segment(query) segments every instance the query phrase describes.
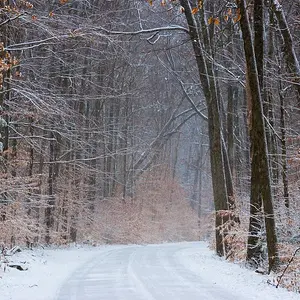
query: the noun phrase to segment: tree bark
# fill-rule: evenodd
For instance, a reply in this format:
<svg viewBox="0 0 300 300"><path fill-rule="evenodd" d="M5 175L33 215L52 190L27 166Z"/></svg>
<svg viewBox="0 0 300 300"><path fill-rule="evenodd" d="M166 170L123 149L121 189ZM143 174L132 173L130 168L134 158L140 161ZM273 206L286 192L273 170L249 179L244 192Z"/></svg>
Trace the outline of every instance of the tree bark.
<svg viewBox="0 0 300 300"><path fill-rule="evenodd" d="M263 223L262 216L262 200L259 185L253 182L255 174L252 173L251 178L251 188L250 209L249 232L247 247L247 260L253 264L258 265L262 262L263 251L261 237L261 232ZM263 71L264 49L264 43L263 38L264 30L263 25L264 18L263 13L263 0L254 0L254 46L255 58L257 69L257 73L260 89L260 91L263 95L264 77ZM250 115L253 116L253 100L251 93L252 92L250 84L250 74L247 73L248 85L247 96L250 102ZM253 131L253 120L249 120L251 124L250 129L252 133ZM253 157L252 151L254 151L252 147L251 152L251 156ZM254 165L251 172L254 172Z"/></svg>
<svg viewBox="0 0 300 300"><path fill-rule="evenodd" d="M291 79L295 84L295 88L297 92L298 96L298 102L300 105L300 65L297 56L295 52L293 38L290 31L288 24L281 5L278 0L272 0L271 2L278 24L282 37L284 41L284 51L287 64L288 68L291 73Z"/></svg>
<svg viewBox="0 0 300 300"><path fill-rule="evenodd" d="M221 130L221 126L218 100L214 74L212 65L205 60L197 28L197 25L192 12L190 4L188 0L181 0L180 2L184 10L189 29L189 33L192 44L199 73L200 80L206 101L208 113L208 127L209 135L210 155L213 191L216 216L215 222L216 230L216 251L219 256L224 256L224 249L223 238L221 230L223 223L223 218L222 213L224 210L228 210L228 197L225 177Z"/></svg>
<svg viewBox="0 0 300 300"><path fill-rule="evenodd" d="M281 85L280 83L280 89L279 93L280 101L280 120L281 140L281 148L282 174L283 190L284 204L287 209L289 209L290 205L289 196L289 184L288 177L287 156L286 135L285 107L284 102L284 97Z"/></svg>
<svg viewBox="0 0 300 300"><path fill-rule="evenodd" d="M246 0L239 0L237 1L241 11L241 21L240 21L244 44L244 48L251 95L252 115L251 121L252 124L250 132L251 148L251 156L252 160L251 165L251 198L250 203L263 203L267 242L269 267L269 271L274 270L278 264L278 259L277 238L275 224L271 186L267 153L267 148L266 137L261 95L257 69L251 33L250 24L246 8ZM247 261L255 263L255 252L251 251L251 248L255 247L255 244L248 243ZM251 238L252 233L250 228L249 234ZM259 5L257 1L255 5Z"/></svg>

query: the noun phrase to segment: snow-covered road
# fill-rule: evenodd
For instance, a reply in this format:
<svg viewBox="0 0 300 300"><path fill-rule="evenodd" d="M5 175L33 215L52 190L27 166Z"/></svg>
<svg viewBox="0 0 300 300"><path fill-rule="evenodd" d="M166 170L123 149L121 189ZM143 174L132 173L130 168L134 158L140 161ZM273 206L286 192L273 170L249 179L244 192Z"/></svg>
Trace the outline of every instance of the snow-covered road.
<svg viewBox="0 0 300 300"><path fill-rule="evenodd" d="M89 262L84 269L77 270L69 280L64 285L59 293L58 300L111 300L123 299L126 300L146 300L187 299L191 300L230 299L238 299L224 289L216 287L215 284L205 282L205 274L201 276L186 268L177 258L178 252L187 248L187 246L179 245L169 245L167 246L139 246L110 251Z"/></svg>
<svg viewBox="0 0 300 300"><path fill-rule="evenodd" d="M300 300L300 295L270 286L266 282L269 277L255 273L240 266L223 260L210 251L205 242L195 242L193 243L182 243L141 246L137 245L127 246L73 247L61 249L45 249L25 250L12 257L13 261L23 262L28 269L22 272L9 268L4 272L0 266L0 300L159 300L252 300L256 299L271 300Z"/></svg>
<svg viewBox="0 0 300 300"><path fill-rule="evenodd" d="M242 269L238 266L223 261L214 256L205 243L180 243L178 244L150 245L146 246L132 246L110 250L95 257L82 268L78 269L64 284L58 293L56 300L167 300L216 300L220 299L224 300L277 299L292 299L296 295L277 290L262 282L262 276L255 274L250 274L249 270Z"/></svg>

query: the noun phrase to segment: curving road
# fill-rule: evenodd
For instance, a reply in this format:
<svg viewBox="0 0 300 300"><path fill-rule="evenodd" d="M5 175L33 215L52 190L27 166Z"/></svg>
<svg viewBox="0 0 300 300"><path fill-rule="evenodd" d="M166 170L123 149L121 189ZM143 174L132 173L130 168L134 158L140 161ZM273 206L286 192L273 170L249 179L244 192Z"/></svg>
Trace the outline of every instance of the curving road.
<svg viewBox="0 0 300 300"><path fill-rule="evenodd" d="M188 250L191 248L199 248L199 243L184 243L182 244L172 244L141 246L134 246L122 247L110 250L100 254L76 271L64 284L58 293L57 300L116 300L120 299L125 300L178 300L215 300L220 299L224 300L241 299L245 300L247 297L239 297L226 290L219 287L213 282L206 281L205 273L201 275L184 264L178 259L180 252Z"/></svg>

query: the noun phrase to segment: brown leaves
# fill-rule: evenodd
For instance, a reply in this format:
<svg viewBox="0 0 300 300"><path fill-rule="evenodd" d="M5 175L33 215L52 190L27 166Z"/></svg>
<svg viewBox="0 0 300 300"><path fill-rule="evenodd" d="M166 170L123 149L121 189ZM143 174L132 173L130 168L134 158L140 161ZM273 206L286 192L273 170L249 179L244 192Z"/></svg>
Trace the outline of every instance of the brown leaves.
<svg viewBox="0 0 300 300"><path fill-rule="evenodd" d="M209 17L207 21L209 25L213 24L215 26L219 26L222 22L227 23L230 21L234 23L234 24L239 22L241 18L240 9L236 8L228 7L221 14L217 16L213 16ZM159 0L161 1L156 1L163 7L170 6L170 10L169 8L168 11L173 9L175 6L179 7L179 12L184 13L184 7L181 6L179 1L177 0ZM197 0L195 4L197 5L191 9L191 14L196 15L200 10L204 10L204 1L202 0ZM146 0L151 7L155 4L154 0ZM60 0L60 4L64 4L68 2L68 0ZM54 16L50 12L49 17ZM167 3L170 2L170 4Z"/></svg>
<svg viewBox="0 0 300 300"><path fill-rule="evenodd" d="M241 16L240 9L237 9L236 14L236 15L233 19L234 23L236 23L240 21L241 20Z"/></svg>
<svg viewBox="0 0 300 300"><path fill-rule="evenodd" d="M20 1L20 5L27 8L28 9L32 9L33 8L33 4L31 2L22 0Z"/></svg>
<svg viewBox="0 0 300 300"><path fill-rule="evenodd" d="M192 14L194 15L200 10L198 9L200 8L196 7L192 9Z"/></svg>
<svg viewBox="0 0 300 300"><path fill-rule="evenodd" d="M22 6L23 5L28 9L32 9L33 8L33 4L31 2L25 1L21 1Z"/></svg>
<svg viewBox="0 0 300 300"><path fill-rule="evenodd" d="M241 18L240 8L239 10L239 8L233 11L232 8L228 8L228 10L227 10L225 15L224 16L224 21L227 22L231 19L232 19L233 23L235 24L239 22Z"/></svg>
<svg viewBox="0 0 300 300"><path fill-rule="evenodd" d="M26 2L26 8L31 9L33 8L33 4L29 2Z"/></svg>
<svg viewBox="0 0 300 300"><path fill-rule="evenodd" d="M239 22L241 18L241 16L240 9L236 9L228 8L220 18L218 17L214 17L212 16L208 18L208 25L214 24L215 25L220 25L222 19L226 24L227 23L230 21L234 23L235 24Z"/></svg>
<svg viewBox="0 0 300 300"><path fill-rule="evenodd" d="M3 87L3 84L4 78L8 76L12 76L12 70L14 70L14 67L18 66L20 63L19 58L18 60L15 56L11 56L11 54L5 49L4 44L2 41L0 44L0 89L4 88Z"/></svg>
<svg viewBox="0 0 300 300"><path fill-rule="evenodd" d="M23 12L25 11L33 8L33 4L31 2L23 0L16 1L0 0L2 3L1 11L5 13L9 19L10 18L13 16L13 19L16 19L25 13ZM36 16L34 15L31 17L34 22L36 20ZM6 22L9 20L7 19L5 22Z"/></svg>
<svg viewBox="0 0 300 300"><path fill-rule="evenodd" d="M6 13L17 15L20 15L21 13L21 9L31 9L33 8L33 4L30 2L22 0L21 0L16 4L13 0L14 4L9 4L8 1L3 1L0 0L2 3L7 4L2 6L1 11L3 11Z"/></svg>
<svg viewBox="0 0 300 300"><path fill-rule="evenodd" d="M215 25L220 25L220 21L218 17L215 18L211 16L208 20L208 25L214 24Z"/></svg>
<svg viewBox="0 0 300 300"><path fill-rule="evenodd" d="M198 0L198 8L201 9L203 8L203 0Z"/></svg>
<svg viewBox="0 0 300 300"><path fill-rule="evenodd" d="M19 65L20 61L20 60L15 57L13 57L11 62L12 64L12 66L16 66Z"/></svg>

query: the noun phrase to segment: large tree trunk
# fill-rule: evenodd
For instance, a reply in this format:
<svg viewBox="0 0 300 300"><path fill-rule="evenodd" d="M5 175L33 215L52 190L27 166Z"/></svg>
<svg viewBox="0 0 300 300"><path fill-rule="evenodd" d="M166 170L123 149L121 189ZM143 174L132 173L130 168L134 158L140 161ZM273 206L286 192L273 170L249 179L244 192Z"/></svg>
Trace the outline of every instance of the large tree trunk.
<svg viewBox="0 0 300 300"><path fill-rule="evenodd" d="M254 165L252 169L251 184L250 213L249 231L247 253L247 260L253 264L259 265L262 260L263 250L261 240L261 233L263 221L262 220L262 201L259 184L254 183ZM264 79L263 65L264 53L264 44L263 37L264 33L263 22L264 18L263 13L263 7L262 0L254 0L254 44L255 58L257 69L257 74L259 82L260 88L260 92L263 93ZM247 91L247 96L250 102L250 114L252 114L252 103L253 101L251 93L250 80L250 74L246 73L248 74L247 79L248 79L247 86L249 87ZM253 121L250 120L250 129L252 133ZM253 158L253 154L251 149L251 155Z"/></svg>
<svg viewBox="0 0 300 300"><path fill-rule="evenodd" d="M250 135L251 145L251 198L250 203L253 204L260 203L261 199L263 204L264 211L267 242L269 266L269 271L276 269L278 262L277 237L276 233L271 186L267 153L267 148L265 128L263 113L262 102L257 67L255 59L255 54L252 39L249 20L246 9L246 0L237 0L241 11L241 24L247 68L247 73L249 81L252 111ZM248 261L252 262L256 260L255 252L250 250L257 245L248 243ZM254 5L263 5L262 0L257 0ZM251 226L249 235L252 236Z"/></svg>
<svg viewBox="0 0 300 300"><path fill-rule="evenodd" d="M200 80L206 101L208 113L208 127L209 135L210 153L211 167L213 191L216 216L215 224L216 228L216 253L221 256L224 255L224 249L223 238L221 230L224 220L224 216L223 212L228 209L228 199L224 167L224 162L222 144L220 113L219 112L219 105L217 97L217 93L212 63L208 62L205 60L197 28L197 25L192 12L190 4L188 0L181 0L180 2L184 10L189 29L190 38L192 42L195 57L199 73Z"/></svg>

